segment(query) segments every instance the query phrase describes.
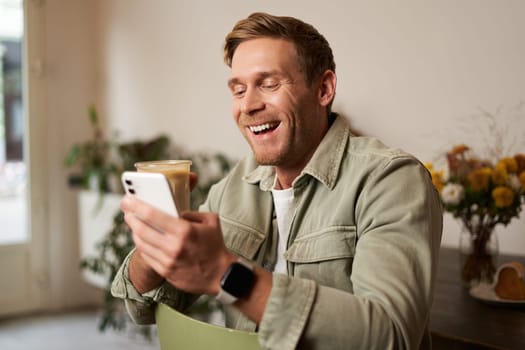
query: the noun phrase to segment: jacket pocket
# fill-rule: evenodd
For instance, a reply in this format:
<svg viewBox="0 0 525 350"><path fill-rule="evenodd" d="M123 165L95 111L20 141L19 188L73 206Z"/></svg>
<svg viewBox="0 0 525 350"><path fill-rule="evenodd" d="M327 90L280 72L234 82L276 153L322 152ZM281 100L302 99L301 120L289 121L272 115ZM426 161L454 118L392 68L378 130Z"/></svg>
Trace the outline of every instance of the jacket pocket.
<svg viewBox="0 0 525 350"><path fill-rule="evenodd" d="M334 226L301 236L292 243L285 255L288 262L289 273L297 277L308 279L316 281L320 285L326 286L349 292L353 292L353 286L350 278L352 273L353 258L355 254L356 238L356 230L355 226Z"/></svg>
<svg viewBox="0 0 525 350"><path fill-rule="evenodd" d="M350 258L355 255L356 235L356 230L355 226L334 226L298 237L291 245L285 254L285 258L289 261L295 263L310 263L345 258Z"/></svg>
<svg viewBox="0 0 525 350"><path fill-rule="evenodd" d="M248 259L253 261L261 245L265 238L265 235L261 232L251 227L221 216L221 226L224 236L225 245L234 253Z"/></svg>

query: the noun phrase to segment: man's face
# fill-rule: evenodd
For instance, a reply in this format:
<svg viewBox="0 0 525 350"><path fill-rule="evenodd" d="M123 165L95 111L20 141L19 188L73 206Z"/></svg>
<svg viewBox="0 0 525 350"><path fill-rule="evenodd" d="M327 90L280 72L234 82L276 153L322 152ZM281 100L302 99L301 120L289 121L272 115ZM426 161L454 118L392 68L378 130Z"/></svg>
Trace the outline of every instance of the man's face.
<svg viewBox="0 0 525 350"><path fill-rule="evenodd" d="M307 85L293 44L282 39L266 38L259 38L246 41L240 44L233 55L231 69L231 76L228 83L233 99L232 108L234 118L241 132L250 145L258 163L264 165L274 165L282 170L301 171L311 157L327 129L326 106L319 103L319 82L315 81L309 86Z"/></svg>

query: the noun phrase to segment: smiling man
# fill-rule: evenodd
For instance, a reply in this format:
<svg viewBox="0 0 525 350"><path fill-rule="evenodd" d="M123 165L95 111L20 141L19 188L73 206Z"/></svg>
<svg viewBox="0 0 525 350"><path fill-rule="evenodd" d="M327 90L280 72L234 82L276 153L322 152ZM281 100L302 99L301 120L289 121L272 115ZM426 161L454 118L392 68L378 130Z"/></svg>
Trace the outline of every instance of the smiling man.
<svg viewBox="0 0 525 350"><path fill-rule="evenodd" d="M388 148L374 138L353 136L344 119L331 111L336 88L335 64L329 44L315 28L295 18L255 13L236 24L225 40L225 63L232 68L228 84L231 93L233 117L253 153L240 161L228 176L212 188L207 201L198 212L183 212L180 218L173 218L129 196L124 197L121 206L137 247L129 254L113 283L112 291L115 296L125 298L129 313L137 323L153 323L155 303L162 302L183 311L199 294L213 295L225 305L227 327L258 332L260 345L266 349L427 349L431 347L428 326L442 227L440 202L426 170L417 160L402 151Z"/></svg>
<svg viewBox="0 0 525 350"><path fill-rule="evenodd" d="M299 58L293 43L279 38L263 37L242 42L236 49L231 61L231 78L228 84L233 96L233 116L241 131L251 147L256 161L261 165L274 165L277 173L277 181L285 188L289 188L294 180L300 173L312 156L328 129L327 107L334 97L336 79L334 71L328 66L323 74L307 82L303 70L298 63Z"/></svg>

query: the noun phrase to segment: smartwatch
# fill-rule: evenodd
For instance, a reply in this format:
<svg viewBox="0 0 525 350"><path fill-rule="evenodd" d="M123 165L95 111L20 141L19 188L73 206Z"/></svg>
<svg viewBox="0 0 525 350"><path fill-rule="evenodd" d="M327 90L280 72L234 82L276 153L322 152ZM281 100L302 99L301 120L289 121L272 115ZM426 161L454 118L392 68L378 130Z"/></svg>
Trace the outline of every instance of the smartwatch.
<svg viewBox="0 0 525 350"><path fill-rule="evenodd" d="M223 304L232 304L240 298L247 296L252 290L255 280L255 276L253 271L254 267L249 261L239 257L238 260L230 265L222 277L220 283L221 288L216 298L220 302Z"/></svg>

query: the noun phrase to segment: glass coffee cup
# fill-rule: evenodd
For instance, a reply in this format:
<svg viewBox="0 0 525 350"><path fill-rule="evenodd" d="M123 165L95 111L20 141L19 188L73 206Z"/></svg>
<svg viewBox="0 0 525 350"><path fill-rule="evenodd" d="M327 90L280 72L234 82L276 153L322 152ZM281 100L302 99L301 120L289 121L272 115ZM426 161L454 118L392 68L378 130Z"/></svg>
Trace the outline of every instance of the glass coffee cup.
<svg viewBox="0 0 525 350"><path fill-rule="evenodd" d="M138 172L162 173L167 178L178 211L181 212L186 210L190 210L190 183L189 179L190 167L192 163L190 160L160 160L156 161L148 161L138 162L134 164Z"/></svg>

